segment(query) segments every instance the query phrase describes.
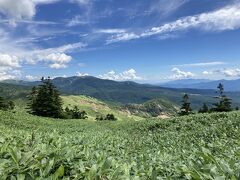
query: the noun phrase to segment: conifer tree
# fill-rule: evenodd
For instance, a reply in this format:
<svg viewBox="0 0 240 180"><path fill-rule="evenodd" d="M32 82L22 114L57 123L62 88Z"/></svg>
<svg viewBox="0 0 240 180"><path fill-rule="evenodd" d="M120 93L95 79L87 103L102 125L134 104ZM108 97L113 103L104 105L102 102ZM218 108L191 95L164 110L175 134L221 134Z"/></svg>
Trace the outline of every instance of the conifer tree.
<svg viewBox="0 0 240 180"><path fill-rule="evenodd" d="M6 101L4 98L0 97L0 110L4 110L5 111L9 110L13 110L15 106L13 101Z"/></svg>
<svg viewBox="0 0 240 180"><path fill-rule="evenodd" d="M209 109L206 103L204 103L202 107L199 109L199 113L208 113L209 111Z"/></svg>
<svg viewBox="0 0 240 180"><path fill-rule="evenodd" d="M56 88L52 83L50 78L46 79L43 78L41 79L42 83L38 88L33 88L29 98L30 102L28 105L28 109L29 108L31 113L35 115L49 117L58 118L62 117L62 101L60 97L59 91Z"/></svg>
<svg viewBox="0 0 240 180"><path fill-rule="evenodd" d="M28 101L29 101L27 105L28 112L32 114L36 114L36 104L37 92L37 88L34 86L31 91L30 96L29 94Z"/></svg>
<svg viewBox="0 0 240 180"><path fill-rule="evenodd" d="M212 108L212 111L217 112L227 112L232 111L232 106L231 108L232 102L231 104L231 99L224 94L224 85L221 83L220 83L217 88L218 88L218 89L217 93L220 94L216 97L214 97L220 101L218 102L213 104L214 106L214 108Z"/></svg>
<svg viewBox="0 0 240 180"><path fill-rule="evenodd" d="M0 99L0 110L5 110L6 106L6 105L3 98L1 96Z"/></svg>
<svg viewBox="0 0 240 180"><path fill-rule="evenodd" d="M15 106L14 102L13 101L9 101L8 104L8 109L10 110L14 110Z"/></svg>
<svg viewBox="0 0 240 180"><path fill-rule="evenodd" d="M5 106L4 100L1 96L0 99L0 109L2 109L3 110Z"/></svg>
<svg viewBox="0 0 240 180"><path fill-rule="evenodd" d="M191 102L190 104L189 99L188 93L187 95L186 93L183 97L182 104L182 106L180 110L181 110L179 114L181 116L192 114Z"/></svg>

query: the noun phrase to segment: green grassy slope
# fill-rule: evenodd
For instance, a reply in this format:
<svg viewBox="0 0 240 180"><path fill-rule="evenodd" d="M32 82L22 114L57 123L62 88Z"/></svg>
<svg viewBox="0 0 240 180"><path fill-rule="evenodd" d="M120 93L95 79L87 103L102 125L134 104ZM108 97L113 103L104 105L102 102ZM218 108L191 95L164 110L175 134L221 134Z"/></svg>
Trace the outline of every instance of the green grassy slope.
<svg viewBox="0 0 240 180"><path fill-rule="evenodd" d="M79 108L82 112L83 110L87 112L88 118L88 119L93 120L99 115L105 116L110 113L110 114L114 114L118 120L141 120L145 119L138 116L130 114L118 107L111 106L94 98L83 96L76 96L70 95L72 96L62 96L62 97L64 104L63 106L64 108L68 106L68 107L72 108L75 106L79 107Z"/></svg>
<svg viewBox="0 0 240 180"><path fill-rule="evenodd" d="M128 104L123 107L132 114L138 115L144 117L160 117L175 116L179 110L179 107L175 104L167 100L163 99L155 99L146 102L142 104Z"/></svg>
<svg viewBox="0 0 240 180"><path fill-rule="evenodd" d="M168 177L175 179L240 179L240 113L236 112L228 113L204 115L198 115L167 120L155 121L128 121L106 122L96 122L85 120L60 120L38 117L19 112L15 113L0 111L0 175L1 179L36 179L38 176L41 179L52 179L64 176L64 179L112 179L116 180L121 179L165 179Z"/></svg>

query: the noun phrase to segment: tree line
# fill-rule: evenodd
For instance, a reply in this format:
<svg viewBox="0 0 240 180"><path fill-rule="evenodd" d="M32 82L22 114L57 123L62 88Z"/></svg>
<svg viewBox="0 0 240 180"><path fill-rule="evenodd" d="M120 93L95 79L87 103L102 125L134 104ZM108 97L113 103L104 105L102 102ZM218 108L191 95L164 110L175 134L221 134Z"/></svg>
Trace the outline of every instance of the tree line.
<svg viewBox="0 0 240 180"><path fill-rule="evenodd" d="M60 92L58 90L51 81L50 77L46 78L48 79L42 78L41 80L42 84L37 87L34 86L32 89L28 99L29 103L27 105L27 109L29 113L34 115L46 117L65 119L87 119L88 117L86 111L81 111L76 105L72 108L66 107L64 110L63 106L63 102L60 96ZM97 116L96 120L116 120L115 116L113 114L109 114L104 118L98 118Z"/></svg>
<svg viewBox="0 0 240 180"><path fill-rule="evenodd" d="M14 102L13 101L9 101L5 99L2 97L0 97L0 110L5 110L3 111L9 110L13 110L15 106Z"/></svg>
<svg viewBox="0 0 240 180"><path fill-rule="evenodd" d="M221 83L220 82L217 88L217 92L216 92L218 95L214 97L213 98L217 100L217 102L212 104L212 105L211 109L205 102L199 110L198 113L203 113L220 112L229 112L233 110L232 105L232 99L228 97L224 94L224 85ZM182 105L180 109L179 115L181 116L193 114L193 109L192 111L190 100L188 94L184 94L182 102ZM235 108L238 109L238 108L239 107Z"/></svg>
<svg viewBox="0 0 240 180"><path fill-rule="evenodd" d="M28 101L27 108L28 113L39 116L56 118L69 119L87 119L88 117L86 111L81 111L76 105L72 108L66 107L64 110L63 106L63 102L60 96L58 89L54 86L49 77L47 79L43 78L41 80L42 84L36 87L34 86L31 91L28 97ZM224 86L221 82L217 88L217 96L213 97L218 101L212 104L210 108L205 102L199 110L198 113L224 112L229 112L233 110L232 105L231 98L227 97L224 92ZM194 113L191 107L190 99L188 94L184 94L182 102L182 105L178 114L181 116L189 115ZM0 110L13 110L15 106L13 101L9 101L1 97L0 98ZM97 115L96 120L99 121L109 120L110 121L115 121L118 119L112 114L108 114L105 116L101 115ZM238 108L235 109L238 110Z"/></svg>

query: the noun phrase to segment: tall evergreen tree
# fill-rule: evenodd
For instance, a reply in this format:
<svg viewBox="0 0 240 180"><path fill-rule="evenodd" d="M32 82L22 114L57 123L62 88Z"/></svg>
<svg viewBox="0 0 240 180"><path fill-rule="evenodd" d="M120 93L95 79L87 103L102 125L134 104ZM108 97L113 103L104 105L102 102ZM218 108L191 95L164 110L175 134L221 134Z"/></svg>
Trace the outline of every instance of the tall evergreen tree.
<svg viewBox="0 0 240 180"><path fill-rule="evenodd" d="M181 116L192 114L192 112L191 103L190 103L188 94L186 94L183 96L182 105L182 106L180 110L181 110L179 114Z"/></svg>
<svg viewBox="0 0 240 180"><path fill-rule="evenodd" d="M224 85L221 83L220 83L217 88L218 90L217 92L219 95L215 97L213 97L219 100L219 102L213 104L214 106L215 107L211 109L212 111L217 112L227 112L232 111L232 107L231 106L232 104L231 99L224 94Z"/></svg>
<svg viewBox="0 0 240 180"><path fill-rule="evenodd" d="M202 107L199 109L199 113L205 113L209 112L209 109L206 103L204 103Z"/></svg>
<svg viewBox="0 0 240 180"><path fill-rule="evenodd" d="M4 99L1 97L0 98L0 110L5 110L6 106Z"/></svg>
<svg viewBox="0 0 240 180"><path fill-rule="evenodd" d="M1 97L0 98L0 110L6 110L4 111L9 110L13 110L15 106L13 101L8 101Z"/></svg>
<svg viewBox="0 0 240 180"><path fill-rule="evenodd" d="M32 114L36 114L36 102L37 94L37 90L36 86L34 86L31 91L30 96L29 94L28 101L29 101L27 105L28 112Z"/></svg>
<svg viewBox="0 0 240 180"><path fill-rule="evenodd" d="M30 113L34 114L35 115L49 117L59 118L62 117L62 101L60 97L59 91L56 88L52 83L50 78L46 79L43 78L41 79L42 83L38 88L34 87L30 95L28 107L30 109Z"/></svg>

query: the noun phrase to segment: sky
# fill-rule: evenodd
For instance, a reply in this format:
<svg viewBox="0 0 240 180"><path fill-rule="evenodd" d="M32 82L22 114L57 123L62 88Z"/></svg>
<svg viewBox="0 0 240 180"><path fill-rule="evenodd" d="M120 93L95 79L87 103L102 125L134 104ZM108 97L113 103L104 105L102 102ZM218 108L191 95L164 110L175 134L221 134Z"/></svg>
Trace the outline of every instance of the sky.
<svg viewBox="0 0 240 180"><path fill-rule="evenodd" d="M43 76L58 77L81 76L89 75L104 79L109 79L119 81L132 81L154 83L183 79L236 79L240 77L240 0L130 0L20 0L0 0L0 80L12 79L37 80Z"/></svg>

